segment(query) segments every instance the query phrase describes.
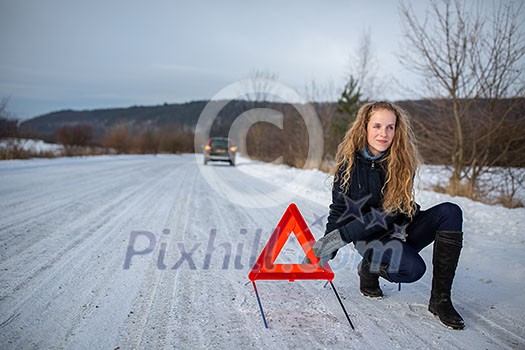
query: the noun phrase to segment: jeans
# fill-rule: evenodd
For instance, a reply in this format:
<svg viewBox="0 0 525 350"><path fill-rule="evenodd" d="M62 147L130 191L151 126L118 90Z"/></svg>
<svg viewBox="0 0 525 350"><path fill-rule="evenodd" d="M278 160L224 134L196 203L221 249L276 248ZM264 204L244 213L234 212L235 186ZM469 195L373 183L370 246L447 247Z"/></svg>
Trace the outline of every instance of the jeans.
<svg viewBox="0 0 525 350"><path fill-rule="evenodd" d="M371 272L375 267L378 271L380 266L386 267L386 271L392 282L399 283L410 283L419 280L424 274L426 270L426 266L424 261L419 254L421 250L432 243L435 239L436 231L462 231L462 209L457 205L449 202L445 202L418 213L408 225L404 228L407 235L406 242L388 235L381 239L362 244L357 241L356 248L362 257L371 262Z"/></svg>

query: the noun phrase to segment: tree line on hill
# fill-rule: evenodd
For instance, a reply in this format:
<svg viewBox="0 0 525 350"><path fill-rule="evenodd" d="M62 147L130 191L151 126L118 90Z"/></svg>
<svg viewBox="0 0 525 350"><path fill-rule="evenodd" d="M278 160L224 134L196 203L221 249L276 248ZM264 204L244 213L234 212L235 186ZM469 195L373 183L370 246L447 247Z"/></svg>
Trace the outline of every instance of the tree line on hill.
<svg viewBox="0 0 525 350"><path fill-rule="evenodd" d="M62 144L67 147L96 147L110 148L119 153L182 153L200 151L194 149L194 128L203 109L209 101L198 101L189 103L147 107L132 107L128 109L111 109L84 111L64 111L47 114L21 123L5 118L0 119L0 136L36 137L49 142ZM226 103L215 119L209 136L228 136L232 124L240 114L256 109L271 109L283 114L283 129L263 121L250 126L246 141L246 150L240 150L257 159L272 161L282 156L285 164L302 168L308 152L308 137L306 125L298 110L291 104L262 101L233 100ZM495 166L525 167L525 158L521 156L521 138L525 133L525 99L499 100L496 106L488 107L493 101L483 100L474 101L465 113L471 114L464 151L468 156L483 151L483 156ZM411 114L421 152L426 163L433 164L449 164L453 138L448 127L454 123L451 113L452 102L445 100L420 100L416 101L398 101L397 103ZM355 102L355 110L362 101L346 102L342 99L338 102L312 103L322 125L324 142L323 160L330 162L334 157L338 146L354 117L342 107ZM491 122L485 113L489 109L508 114L500 131L488 138L483 138L487 129L480 127Z"/></svg>

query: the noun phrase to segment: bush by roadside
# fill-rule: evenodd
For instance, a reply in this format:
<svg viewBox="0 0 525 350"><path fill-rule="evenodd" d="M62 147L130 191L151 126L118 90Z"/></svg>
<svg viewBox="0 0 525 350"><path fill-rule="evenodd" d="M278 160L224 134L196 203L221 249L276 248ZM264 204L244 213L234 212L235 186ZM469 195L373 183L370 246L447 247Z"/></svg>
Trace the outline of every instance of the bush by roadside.
<svg viewBox="0 0 525 350"><path fill-rule="evenodd" d="M61 145L50 144L46 143L41 140L24 139L14 138L0 138L0 160L21 159L26 159L36 157L40 157L51 158L61 156L63 155L64 149Z"/></svg>

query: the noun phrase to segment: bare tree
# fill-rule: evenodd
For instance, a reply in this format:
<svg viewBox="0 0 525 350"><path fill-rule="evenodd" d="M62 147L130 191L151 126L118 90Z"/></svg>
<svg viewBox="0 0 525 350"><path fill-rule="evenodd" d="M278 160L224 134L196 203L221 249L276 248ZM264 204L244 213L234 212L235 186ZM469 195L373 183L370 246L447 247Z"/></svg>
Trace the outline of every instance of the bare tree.
<svg viewBox="0 0 525 350"><path fill-rule="evenodd" d="M239 152L248 153L248 151L243 145L250 145L250 156L264 160L269 160L270 156L276 148L276 143L279 137L267 137L272 133L267 130L275 130L264 123L265 113L264 109L266 104L275 99L280 93L278 84L276 84L278 78L278 74L268 70L258 69L251 70L247 79L243 81L241 95L245 95L248 102L248 111L240 110L246 119L252 121L249 127L249 133L243 134L250 140L240 140L241 135L233 135L238 138L234 140L239 146Z"/></svg>
<svg viewBox="0 0 525 350"><path fill-rule="evenodd" d="M18 136L18 120L10 118L10 114L7 107L9 99L7 98L2 98L0 101L0 137L14 137Z"/></svg>
<svg viewBox="0 0 525 350"><path fill-rule="evenodd" d="M243 93L247 93L247 99L254 102L265 102L273 99L273 95L278 95L279 91L275 84L272 83L275 82L279 79L279 75L276 73L268 70L258 69L252 69L249 74L248 78L243 85L243 90L244 89Z"/></svg>
<svg viewBox="0 0 525 350"><path fill-rule="evenodd" d="M338 105L332 102L336 97L335 87L333 82L329 82L324 86L319 86L312 80L305 88L305 95L307 100L314 105L318 116L319 116L323 130L324 147L321 166L322 170L328 171L330 167L329 162L334 159L336 150L340 141L341 140L333 137L333 126L338 116L337 106Z"/></svg>
<svg viewBox="0 0 525 350"><path fill-rule="evenodd" d="M5 118L7 118L7 106L9 99L4 97L0 101L0 117Z"/></svg>
<svg viewBox="0 0 525 350"><path fill-rule="evenodd" d="M510 167L506 168L500 168L499 175L504 177L505 181L500 181L498 185L496 185L496 189L499 193L498 201L503 205L510 208L523 207L524 203L519 199L517 197L518 189L522 188L525 183L525 168L515 168Z"/></svg>
<svg viewBox="0 0 525 350"><path fill-rule="evenodd" d="M376 54L373 48L371 35L369 30L365 30L361 36L358 47L350 55L350 69L349 76L357 81L361 92L364 98L369 100L381 98L384 92L385 87L388 80L387 76L377 76L380 70Z"/></svg>
<svg viewBox="0 0 525 350"><path fill-rule="evenodd" d="M496 10L487 15L479 8L469 8L461 0L433 0L425 19L421 24L409 4L402 4L400 11L403 22L406 48L400 58L402 63L425 79L434 111L438 110L443 119L420 121L419 126L423 131L424 141L449 154L452 171L448 189L452 195L462 194L473 197L476 181L482 172L498 162L501 157L492 157L494 148L499 146L503 154L516 142L515 138L509 140L507 148L495 144L508 125L509 118L515 114L517 103L499 103L504 99L522 96L524 91L523 68L523 59L525 52L525 42L520 27L521 5L516 8L510 3L500 2ZM469 180L466 190L460 186L463 179Z"/></svg>
<svg viewBox="0 0 525 350"><path fill-rule="evenodd" d="M491 20L486 24L490 27L479 40L475 41L471 64L476 79L479 83L478 95L484 102L484 108L479 111L479 118L468 118L469 130L481 130L472 141L472 149L467 160L469 170L466 175L469 182L469 192L473 191L478 178L490 166L496 165L511 154L520 158L525 150L525 135L521 121L525 107L525 100L514 97L525 96L525 86L523 74L523 59L525 55L525 40L519 26L522 22L516 17L515 8L509 3L501 3L492 16ZM501 151L497 154L492 154L495 145ZM522 4L517 9L518 15L521 11ZM511 166L510 159L505 162ZM480 122L484 127L479 128Z"/></svg>
<svg viewBox="0 0 525 350"><path fill-rule="evenodd" d="M358 47L350 55L350 69L345 86L338 101L338 105L337 110L339 113L338 117L333 119L330 130L333 138L340 143L349 126L354 120L361 105L372 99L380 99L384 89L387 78L383 77L378 77L379 68L377 58L373 50L370 32L366 30L362 35Z"/></svg>
<svg viewBox="0 0 525 350"><path fill-rule="evenodd" d="M379 98L382 90L382 80L377 77L378 67L377 59L373 51L370 32L366 30L362 35L358 46L349 56L349 72L347 75L346 82L338 99L336 107L332 117L324 128L325 131L328 135L325 145L334 158L338 146L351 124L355 119L358 111L361 105L371 99Z"/></svg>
<svg viewBox="0 0 525 350"><path fill-rule="evenodd" d="M156 127L149 125L144 125L138 133L134 138L134 145L139 153L144 154L155 154L159 153L160 145L160 131Z"/></svg>

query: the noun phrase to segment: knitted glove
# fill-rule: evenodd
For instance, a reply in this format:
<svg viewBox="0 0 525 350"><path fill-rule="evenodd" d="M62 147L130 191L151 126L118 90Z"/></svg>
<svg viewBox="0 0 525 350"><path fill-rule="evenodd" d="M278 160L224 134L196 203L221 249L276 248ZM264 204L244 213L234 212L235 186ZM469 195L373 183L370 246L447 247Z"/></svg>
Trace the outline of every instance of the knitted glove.
<svg viewBox="0 0 525 350"><path fill-rule="evenodd" d="M318 266L322 267L333 257L333 253L338 251L341 248L348 244L348 243L343 240L340 233L338 229L336 229L321 238L314 244L313 249L314 254L320 259Z"/></svg>

